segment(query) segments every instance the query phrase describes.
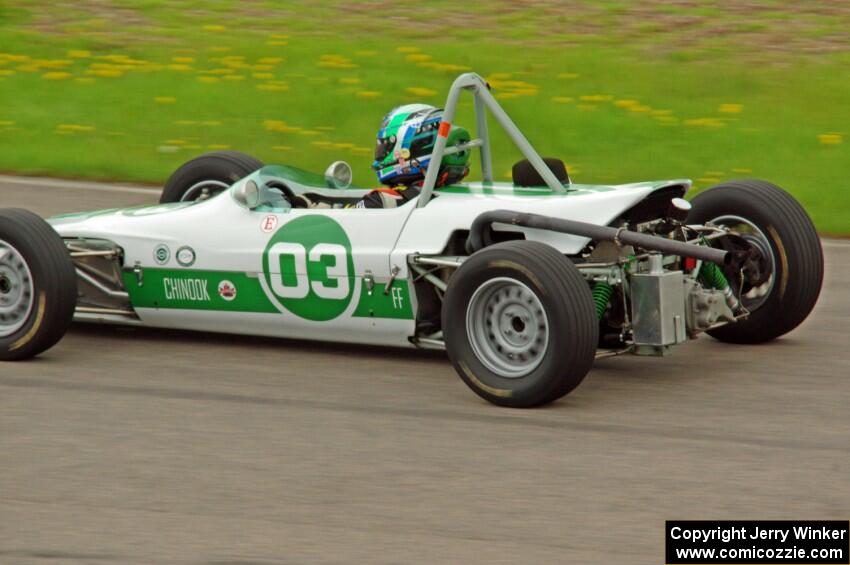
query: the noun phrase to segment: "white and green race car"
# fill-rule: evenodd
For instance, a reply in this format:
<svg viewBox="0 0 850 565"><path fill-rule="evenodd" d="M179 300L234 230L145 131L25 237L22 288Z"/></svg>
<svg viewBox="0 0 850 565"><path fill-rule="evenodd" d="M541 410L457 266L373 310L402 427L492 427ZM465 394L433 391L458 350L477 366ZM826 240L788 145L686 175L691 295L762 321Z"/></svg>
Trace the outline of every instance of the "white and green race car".
<svg viewBox="0 0 850 565"><path fill-rule="evenodd" d="M477 138L453 142L441 126L430 162L465 151L478 152L483 180L434 189L437 167L429 167L419 196L400 206L378 209L351 207L370 191L350 187L350 168L338 161L322 176L287 166L267 166L239 152L216 152L189 161L170 178L159 205L58 216L45 222L22 210L0 210L0 360L31 358L58 342L72 320L168 328L445 350L463 381L480 396L499 405L526 407L549 403L572 391L584 378L595 358L621 354L660 355L703 332L731 343L762 343L791 331L809 315L819 295L824 270L820 242L808 215L790 195L770 183L752 180L728 182L701 193L690 202L683 200L689 180L666 180L613 186L573 184L559 161L541 159L496 101L484 81L472 73L459 76L450 90L442 121L451 124L461 92L471 92L475 100ZM487 118L502 126L527 159L514 167L514 183L493 182Z"/></svg>

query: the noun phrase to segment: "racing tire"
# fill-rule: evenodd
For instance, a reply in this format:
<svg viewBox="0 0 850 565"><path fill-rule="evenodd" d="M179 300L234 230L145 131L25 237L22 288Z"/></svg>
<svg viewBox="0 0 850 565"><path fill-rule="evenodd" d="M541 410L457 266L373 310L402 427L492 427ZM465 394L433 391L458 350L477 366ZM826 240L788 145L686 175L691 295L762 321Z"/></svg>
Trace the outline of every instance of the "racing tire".
<svg viewBox="0 0 850 565"><path fill-rule="evenodd" d="M77 301L77 282L75 268L61 237L39 216L23 209L0 209L0 361L22 360L38 355L56 344L66 332L72 320Z"/></svg>
<svg viewBox="0 0 850 565"><path fill-rule="evenodd" d="M814 225L802 206L789 194L776 185L761 180L734 180L715 186L697 195L692 201L692 208L688 216L688 223L700 224L710 222L733 227L742 219L741 226L759 247L769 251L768 261L772 265L771 278L766 285L766 294L758 298L757 304L748 306L744 296L744 304L751 312L748 318L708 331L709 335L721 341L740 344L753 344L767 342L788 333L804 321L815 306L822 286L824 267L822 247ZM732 281L735 273L727 273L727 277Z"/></svg>
<svg viewBox="0 0 850 565"><path fill-rule="evenodd" d="M461 379L479 396L497 405L521 408L540 406L561 398L580 384L593 363L598 339L598 326L590 289L573 263L551 246L534 241L511 241L490 246L471 255L451 277L442 306L443 335L448 355Z"/></svg>
<svg viewBox="0 0 850 565"><path fill-rule="evenodd" d="M235 151L217 151L201 155L185 163L172 174L167 181L160 198L160 203L166 203L197 200L201 198L207 198L221 192L238 180L265 166L262 162L246 154Z"/></svg>

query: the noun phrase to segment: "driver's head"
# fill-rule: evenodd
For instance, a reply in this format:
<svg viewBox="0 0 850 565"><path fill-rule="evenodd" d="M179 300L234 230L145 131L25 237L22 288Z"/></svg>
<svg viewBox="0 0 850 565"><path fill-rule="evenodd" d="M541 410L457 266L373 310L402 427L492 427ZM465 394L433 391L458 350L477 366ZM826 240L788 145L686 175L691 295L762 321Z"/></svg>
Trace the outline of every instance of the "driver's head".
<svg viewBox="0 0 850 565"><path fill-rule="evenodd" d="M377 142L373 166L381 183L390 186L415 184L424 180L444 110L425 104L408 104L394 109L385 116L377 135ZM437 187L458 182L468 174L469 149L462 152L445 156L442 160L437 181ZM470 141L470 135L464 128L452 126L447 143L447 147Z"/></svg>

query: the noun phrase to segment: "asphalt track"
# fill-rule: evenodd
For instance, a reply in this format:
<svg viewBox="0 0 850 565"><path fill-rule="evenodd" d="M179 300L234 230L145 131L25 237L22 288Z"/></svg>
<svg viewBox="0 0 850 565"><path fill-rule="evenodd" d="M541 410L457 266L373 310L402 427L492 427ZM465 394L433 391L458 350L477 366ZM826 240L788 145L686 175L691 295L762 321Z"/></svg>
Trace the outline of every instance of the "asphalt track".
<svg viewBox="0 0 850 565"><path fill-rule="evenodd" d="M0 365L0 563L177 563L218 565L296 563L663 563L664 519L849 519L850 513L850 243L826 242L826 286L814 315L797 331L767 346L729 346L706 337L681 347L668 358L625 357L599 361L586 380L571 396L545 409L518 411L492 407L468 391L441 354L264 339L77 325L57 347L33 362ZM152 190L0 177L0 207L23 206L43 215L156 201Z"/></svg>

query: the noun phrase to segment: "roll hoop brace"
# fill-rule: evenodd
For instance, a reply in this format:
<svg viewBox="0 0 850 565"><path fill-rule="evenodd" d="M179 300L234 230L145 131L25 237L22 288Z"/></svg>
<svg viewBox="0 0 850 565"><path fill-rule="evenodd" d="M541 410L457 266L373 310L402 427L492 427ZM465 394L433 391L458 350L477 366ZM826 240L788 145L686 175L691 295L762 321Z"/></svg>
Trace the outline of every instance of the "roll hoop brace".
<svg viewBox="0 0 850 565"><path fill-rule="evenodd" d="M467 244L467 252L471 254L487 246L491 224L498 223L540 229L589 238L596 241L610 241L624 245L631 245L648 250L685 257L690 257L723 265L728 265L740 259L727 251L678 241L628 230L530 213L522 213L505 210L496 210L480 214L472 223Z"/></svg>

